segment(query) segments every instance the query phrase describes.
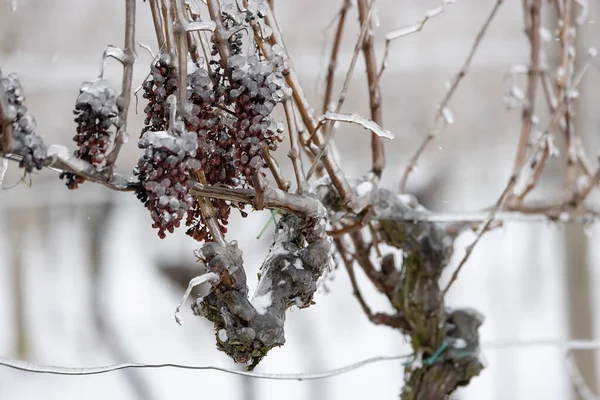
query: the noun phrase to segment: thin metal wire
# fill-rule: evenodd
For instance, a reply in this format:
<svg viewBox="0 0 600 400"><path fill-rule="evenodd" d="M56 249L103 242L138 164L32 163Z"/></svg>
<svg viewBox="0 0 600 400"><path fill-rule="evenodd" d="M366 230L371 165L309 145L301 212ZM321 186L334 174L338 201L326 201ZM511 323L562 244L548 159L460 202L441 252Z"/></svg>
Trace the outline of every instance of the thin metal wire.
<svg viewBox="0 0 600 400"><path fill-rule="evenodd" d="M339 368L317 373L300 373L278 374L243 371L223 367L213 366L196 366L172 363L154 364L130 363L124 363L106 366L83 368L55 366L49 365L41 365L19 360L16 360L0 357L0 365L25 372L56 375L78 376L103 374L126 369L150 369L171 368L191 370L210 370L235 375L253 378L273 380L295 380L299 381L324 379L350 372L368 365L383 362L395 361L407 358L412 354L406 354L404 355L371 357Z"/></svg>
<svg viewBox="0 0 600 400"><path fill-rule="evenodd" d="M25 372L58 375L79 376L103 374L126 369L153 369L170 368L190 370L210 370L240 376L260 379L279 380L293 380L300 381L317 380L329 378L356 370L372 364L402 360L413 356L413 354L402 354L404 355L370 357L336 369L314 373L300 373L278 374L245 371L215 366L199 366L171 363L154 364L132 363L124 363L106 366L82 368L34 364L29 362L0 357L0 365ZM525 340L514 340L487 342L482 343L482 347L485 351L490 350L498 350L519 347L554 346L565 351L573 351L577 350L584 351L600 350L600 341L552 339L527 339Z"/></svg>

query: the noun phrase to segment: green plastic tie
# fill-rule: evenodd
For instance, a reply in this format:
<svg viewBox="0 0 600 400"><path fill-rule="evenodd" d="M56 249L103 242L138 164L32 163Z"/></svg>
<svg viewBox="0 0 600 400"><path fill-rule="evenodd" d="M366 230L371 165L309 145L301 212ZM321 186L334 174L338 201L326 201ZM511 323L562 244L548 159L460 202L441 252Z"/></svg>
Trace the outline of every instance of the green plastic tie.
<svg viewBox="0 0 600 400"><path fill-rule="evenodd" d="M438 361L439 358L441 354L445 351L448 346L448 342L443 342L437 350L431 356L424 360L423 361L423 365L431 365Z"/></svg>
<svg viewBox="0 0 600 400"><path fill-rule="evenodd" d="M273 210L269 210L271 211L271 215L270 217L264 226L261 230L256 238L256 239L260 239L270 225L272 223L275 221L275 217L278 213Z"/></svg>
<svg viewBox="0 0 600 400"><path fill-rule="evenodd" d="M422 361L422 365L429 366L435 363L439 360L441 355L448 347L448 343L444 341L439 347L431 356ZM404 366L409 366L413 364L414 360L412 361L408 361L401 364Z"/></svg>

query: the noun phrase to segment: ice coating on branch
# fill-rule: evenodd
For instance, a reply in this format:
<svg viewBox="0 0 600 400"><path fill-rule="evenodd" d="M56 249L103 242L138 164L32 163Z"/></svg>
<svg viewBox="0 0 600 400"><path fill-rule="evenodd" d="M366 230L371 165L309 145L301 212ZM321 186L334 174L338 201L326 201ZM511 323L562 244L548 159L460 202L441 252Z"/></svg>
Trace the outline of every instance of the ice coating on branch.
<svg viewBox="0 0 600 400"><path fill-rule="evenodd" d="M0 78L0 83L3 87L7 102L9 107L6 111L12 121L10 125L12 133L11 138L10 149L3 149L4 151L14 153L23 157L20 163L20 167L25 169L26 173L43 167L47 154L47 148L42 138L36 134L36 123L34 118L28 114L28 110L24 103L25 99L24 92L21 83L17 74L12 73L7 76Z"/></svg>
<svg viewBox="0 0 600 400"><path fill-rule="evenodd" d="M263 18L267 15L268 11L268 5L267 5L265 0L249 0L247 10L249 13L257 15L259 18Z"/></svg>
<svg viewBox="0 0 600 400"><path fill-rule="evenodd" d="M259 281L253 298L249 300L245 274L242 263L241 252L233 242L225 247L212 243L207 243L196 253L207 267L207 271L220 275L220 281L214 284L210 293L195 303L192 308L195 313L212 321L215 326L218 348L232 357L236 362L257 364L271 348L283 345L285 341L284 333L285 311L293 305L300 307L307 307L311 304L313 295L317 287L316 283L324 270L328 268L331 256L331 246L327 239L318 239L307 244L304 239L315 235L301 233L315 225L315 221L308 223L290 214L285 214L278 223L271 249L259 271Z"/></svg>
<svg viewBox="0 0 600 400"><path fill-rule="evenodd" d="M110 87L110 83L106 80L102 79L97 80L83 83L80 88L80 92L76 101L76 109L85 106L89 107L94 114L107 117L115 117L116 97L116 91Z"/></svg>
<svg viewBox="0 0 600 400"><path fill-rule="evenodd" d="M251 299L251 303L255 309L258 314L263 315L266 313L268 308L272 305L273 301L273 293L270 291L263 294L255 296Z"/></svg>
<svg viewBox="0 0 600 400"><path fill-rule="evenodd" d="M2 185L4 178L6 172L8 168L8 160L5 158L3 158L0 162L0 186Z"/></svg>

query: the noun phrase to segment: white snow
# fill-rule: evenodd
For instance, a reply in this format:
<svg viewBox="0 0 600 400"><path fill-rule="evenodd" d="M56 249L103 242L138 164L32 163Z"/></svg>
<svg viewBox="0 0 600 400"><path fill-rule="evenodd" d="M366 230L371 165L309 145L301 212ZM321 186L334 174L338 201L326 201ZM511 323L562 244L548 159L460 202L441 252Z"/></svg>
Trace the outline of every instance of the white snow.
<svg viewBox="0 0 600 400"><path fill-rule="evenodd" d="M294 301L296 306L300 308L300 307L304 306L304 303L300 297L295 297Z"/></svg>
<svg viewBox="0 0 600 400"><path fill-rule="evenodd" d="M302 262L300 258L297 258L294 262L294 267L299 270L304 270Z"/></svg>
<svg viewBox="0 0 600 400"><path fill-rule="evenodd" d="M364 196L371 192L373 189L373 184L369 181L365 181L356 186L356 192L358 196Z"/></svg>
<svg viewBox="0 0 600 400"><path fill-rule="evenodd" d="M267 310L272 304L273 299L272 290L264 294L255 296L251 299L251 303L255 309L258 314L263 315L267 312Z"/></svg>
<svg viewBox="0 0 600 400"><path fill-rule="evenodd" d="M538 151L532 155L530 159L528 159L518 175L513 191L516 196L520 196L526 191L529 184L533 182L536 164L540 162L542 152Z"/></svg>
<svg viewBox="0 0 600 400"><path fill-rule="evenodd" d="M219 341L224 342L225 342L228 340L228 336L226 330L224 329L220 329L217 334L218 336Z"/></svg>
<svg viewBox="0 0 600 400"><path fill-rule="evenodd" d="M48 148L47 152L48 156L55 156L60 159L68 159L70 156L70 152L68 148L64 146L60 145L50 145Z"/></svg>
<svg viewBox="0 0 600 400"><path fill-rule="evenodd" d="M448 125L452 125L454 122L454 117L452 112L448 107L444 107L442 110L442 115L445 121Z"/></svg>

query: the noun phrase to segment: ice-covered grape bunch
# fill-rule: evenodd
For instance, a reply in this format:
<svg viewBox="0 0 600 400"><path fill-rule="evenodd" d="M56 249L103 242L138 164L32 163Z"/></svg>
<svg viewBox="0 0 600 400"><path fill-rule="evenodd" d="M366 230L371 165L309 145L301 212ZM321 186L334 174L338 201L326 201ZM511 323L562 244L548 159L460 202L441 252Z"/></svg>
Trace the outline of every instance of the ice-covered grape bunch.
<svg viewBox="0 0 600 400"><path fill-rule="evenodd" d="M101 79L83 83L76 101L74 113L77 126L76 133L73 139L79 148L73 154L78 158L86 161L98 167L104 162L110 143L111 137L110 129L117 114L116 109L116 92L109 85L108 81ZM67 186L71 189L76 189L78 185L84 182L86 178L70 173L61 173L60 178L66 178Z"/></svg>
<svg viewBox="0 0 600 400"><path fill-rule="evenodd" d="M204 223L199 205L187 192L198 172L203 174L207 184L235 188L251 188L264 165L263 149L274 151L283 139L284 124L275 122L271 115L276 105L290 96L291 92L282 73L284 66L282 52L275 46L266 48L270 53L263 57L256 46L251 55L244 54L248 49L243 40L243 34L253 31L248 23L266 15L266 5L260 1L250 1L248 9L242 11L231 5L223 15L223 21L227 29L234 32L227 42L231 56L226 60L221 60L214 34L211 39L213 44L210 60L197 60L188 64L185 115L179 115L179 119L184 125L183 129L176 129L177 133L169 126L177 110L169 104L168 97L178 94L177 68L172 63L174 59L162 53L151 67L151 75L143 85L144 97L150 101L145 110L147 116L140 146L147 151L140 160L136 172L142 184L137 195L148 207L161 236L177 227L182 216L187 213L187 234L200 241L211 240L211 235ZM164 160L172 155L167 148L149 144L147 134L152 131L185 140L196 143L193 154L189 152L177 159L169 158L175 165L164 166ZM216 199L206 199L214 212L213 218L221 232L225 233L231 208L239 205ZM178 196L179 204L187 204L176 211L163 209L170 203L170 196ZM197 160L193 167L189 165L189 159ZM181 185L172 192L168 191L177 184ZM160 189L166 176L164 189ZM182 168L178 163L187 163ZM248 40L255 41L251 35ZM169 174L175 174L175 180Z"/></svg>
<svg viewBox="0 0 600 400"><path fill-rule="evenodd" d="M149 101L144 111L146 113L145 126L141 133L148 131L164 131L168 128L169 116L169 105L166 99L177 90L177 75L175 67L169 63L169 55L163 52L151 66L150 75L142 85L144 91L143 97Z"/></svg>
<svg viewBox="0 0 600 400"><path fill-rule="evenodd" d="M167 231L172 233L174 229L180 226L180 222L194 202L193 198L189 193L189 188L195 183L191 178L191 171L200 169L201 163L196 159L198 144L195 132L187 132L182 121L178 121L169 131L146 131L137 145L144 150L144 154L139 160L134 172L138 177L141 186L137 193L138 197L150 211L154 228L158 229L158 234L161 238L165 237Z"/></svg>
<svg viewBox="0 0 600 400"><path fill-rule="evenodd" d="M283 141L283 124L276 124L270 115L277 104L286 97L286 84L282 75L277 69L277 64L269 60L260 60L255 54L248 57L240 55L234 55L229 58L227 65L231 75L231 85L227 93L228 100L232 104L237 120L231 123L237 144L234 159L235 167L247 178L251 177L263 164L263 159L261 145L265 143L271 151L276 150L278 142Z"/></svg>
<svg viewBox="0 0 600 400"><path fill-rule="evenodd" d="M12 73L5 77L0 77L0 82L7 96L9 109L7 114L15 116L11 126L12 133L11 138L10 148L2 150L23 156L20 162L20 167L25 169L29 173L35 169L41 169L44 165L47 155L47 148L42 138L35 133L36 127L36 123L34 118L28 114L27 108L24 104L25 100L23 89L17 74Z"/></svg>

